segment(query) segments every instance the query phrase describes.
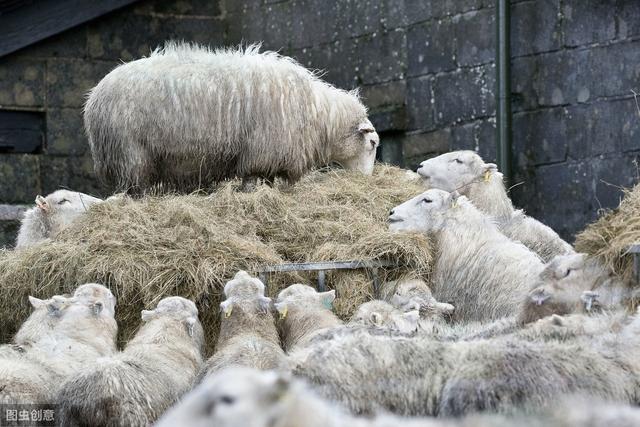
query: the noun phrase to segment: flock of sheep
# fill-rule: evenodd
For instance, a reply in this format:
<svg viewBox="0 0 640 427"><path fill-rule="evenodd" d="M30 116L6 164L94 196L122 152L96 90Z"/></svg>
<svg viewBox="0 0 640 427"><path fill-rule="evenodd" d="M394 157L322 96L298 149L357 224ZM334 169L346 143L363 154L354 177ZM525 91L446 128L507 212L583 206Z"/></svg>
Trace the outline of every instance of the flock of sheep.
<svg viewBox="0 0 640 427"><path fill-rule="evenodd" d="M415 278L384 283L380 299L364 303L346 324L331 311L336 291L319 292L305 284L292 284L270 300L261 281L241 270L224 287L225 300L220 303L220 331L213 356L203 361L204 336L195 303L178 296L163 298L154 309L141 311L141 327L121 352L116 349L115 298L107 288L96 283L79 286L72 295L57 295L45 300L29 298L34 310L9 344L0 346L0 403L56 403L59 425L115 425L292 427L313 426L553 426L640 425L640 354L640 319L625 310L634 294L595 260L576 252L551 229L513 207L497 168L470 151L457 151L424 161L418 169L427 191L390 210L388 222L392 231L426 233L434 239L435 259L431 284ZM296 179L312 167L332 161L371 174L378 138L357 95L334 88L288 58L254 49L214 51L174 43L147 58L117 67L92 92L86 107L85 121L98 174L108 182L137 194L158 184L182 191L230 177ZM38 196L36 206L24 215L15 250L40 244L53 237L94 204L110 202L61 189L45 198Z"/></svg>

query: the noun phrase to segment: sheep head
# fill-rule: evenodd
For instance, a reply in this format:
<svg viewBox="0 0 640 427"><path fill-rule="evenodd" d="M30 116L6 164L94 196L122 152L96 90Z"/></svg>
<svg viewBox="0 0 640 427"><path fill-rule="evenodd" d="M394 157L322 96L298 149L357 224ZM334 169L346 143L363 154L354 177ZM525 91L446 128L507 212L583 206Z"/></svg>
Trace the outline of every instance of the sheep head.
<svg viewBox="0 0 640 427"><path fill-rule="evenodd" d="M199 338L202 334L202 328L198 319L198 310L195 304L191 301L182 297L176 296L162 298L154 310L142 310L141 317L144 322L148 322L160 318L170 318L183 323L190 337L198 336Z"/></svg>
<svg viewBox="0 0 640 427"><path fill-rule="evenodd" d="M62 228L73 222L76 218L88 210L91 205L102 202L102 200L82 193L66 190L58 190L44 197L39 194L35 200L36 205L40 213L50 218L54 218L58 226Z"/></svg>
<svg viewBox="0 0 640 427"><path fill-rule="evenodd" d="M378 300L373 300L361 305L351 320L352 323L397 331L401 333L411 333L416 331L418 327L419 311L415 310L404 312L394 307L390 304L384 301Z"/></svg>
<svg viewBox="0 0 640 427"><path fill-rule="evenodd" d="M235 306L241 307L245 312L253 312L268 313L271 305L271 299L265 296L265 287L263 282L257 278L250 276L246 271L239 271L232 280L226 283L224 290L226 300L220 303L220 307L222 312L226 318L230 317Z"/></svg>
<svg viewBox="0 0 640 427"><path fill-rule="evenodd" d="M335 299L335 290L323 292L318 292L313 288L309 286L301 284L293 284L281 291L278 295L275 305L282 319L286 318L289 309L293 307L298 307L307 310L332 310L332 304Z"/></svg>
<svg viewBox="0 0 640 427"><path fill-rule="evenodd" d="M158 423L158 427L166 427L178 425L203 426L213 425L223 427L264 427L278 425L289 413L289 406L300 392L298 384L293 381L290 374L276 371L264 371L243 367L234 367L221 370L210 376L199 386L185 396L182 402L169 411Z"/></svg>
<svg viewBox="0 0 640 427"><path fill-rule="evenodd" d="M112 318L115 314L116 299L110 290L104 286L96 283L89 283L79 286L75 291L72 300L74 302L80 301L91 304L93 310L96 315L100 314L103 311Z"/></svg>
<svg viewBox="0 0 640 427"><path fill-rule="evenodd" d="M425 282L419 279L401 281L397 283L394 294L391 296L390 301L393 306L406 312L413 310L418 310L422 318L445 317L451 316L455 310L454 306L450 304L438 302L433 296L431 290Z"/></svg>
<svg viewBox="0 0 640 427"><path fill-rule="evenodd" d="M346 169L353 170L357 170L367 175L372 175L377 148L380 143L379 137L372 123L366 117L352 127L343 140L338 141L337 145L332 148L332 156L331 160L340 164Z"/></svg>
<svg viewBox="0 0 640 427"><path fill-rule="evenodd" d="M432 189L425 192L397 206L391 210L388 220L389 224L389 229L393 231L412 231L435 232L443 228L446 218L447 213L452 209L458 207L459 204L468 202L465 196L460 196L457 192L451 193L442 190Z"/></svg>
<svg viewBox="0 0 640 427"><path fill-rule="evenodd" d="M451 192L458 191L462 194L467 194L467 187L474 182L478 182L489 181L491 174L497 173L497 166L492 163L485 163L477 153L467 150L463 150L443 154L422 162L417 170L417 172L422 178L427 188L433 188Z"/></svg>
<svg viewBox="0 0 640 427"><path fill-rule="evenodd" d="M30 303L35 310L47 310L49 315L57 317L61 316L61 311L71 302L69 298L65 296L59 296L57 295L51 298L43 300L32 296L28 297Z"/></svg>

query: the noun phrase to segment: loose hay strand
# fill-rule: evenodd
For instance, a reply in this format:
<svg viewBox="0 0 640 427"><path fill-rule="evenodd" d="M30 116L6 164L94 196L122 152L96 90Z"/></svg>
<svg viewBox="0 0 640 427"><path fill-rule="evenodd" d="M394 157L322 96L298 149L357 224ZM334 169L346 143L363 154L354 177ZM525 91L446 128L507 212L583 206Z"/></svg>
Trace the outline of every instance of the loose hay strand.
<svg viewBox="0 0 640 427"><path fill-rule="evenodd" d="M418 234L397 234L388 231L386 221L390 209L423 191L421 182L408 178L404 169L378 164L372 176L341 170L314 171L292 186L280 181L271 186L259 185L250 194L239 191L240 182L236 180L221 184L210 194L147 196L137 200L125 198L94 206L87 215L63 232L53 241L19 251L0 251L0 319L3 341L7 341L30 312L27 295L46 297L56 293L71 292L77 285L88 282L102 283L110 287L118 299L116 317L120 328L119 337L121 344L130 338L140 324L140 310L154 306L162 297L178 294L196 301L207 338L207 349L212 350L217 337L219 309L224 285L240 268L254 273L260 265L294 262L391 259L400 267L380 271L382 278L392 279L408 272L428 279L431 266L431 247L427 238ZM328 287L337 289L340 299L336 304L336 313L343 318L348 318L358 305L372 298L371 279L363 272L342 271L328 274ZM269 276L269 294L273 297L280 289L297 282L313 284L315 274L280 273Z"/></svg>

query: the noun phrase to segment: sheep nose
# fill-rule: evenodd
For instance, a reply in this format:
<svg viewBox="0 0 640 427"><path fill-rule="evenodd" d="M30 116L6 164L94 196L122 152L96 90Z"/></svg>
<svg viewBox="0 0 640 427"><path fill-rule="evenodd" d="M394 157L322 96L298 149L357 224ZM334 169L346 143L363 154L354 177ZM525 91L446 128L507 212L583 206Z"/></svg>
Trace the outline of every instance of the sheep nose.
<svg viewBox="0 0 640 427"><path fill-rule="evenodd" d="M390 209L389 216L393 216L394 214L394 210L392 209L391 211Z"/></svg>

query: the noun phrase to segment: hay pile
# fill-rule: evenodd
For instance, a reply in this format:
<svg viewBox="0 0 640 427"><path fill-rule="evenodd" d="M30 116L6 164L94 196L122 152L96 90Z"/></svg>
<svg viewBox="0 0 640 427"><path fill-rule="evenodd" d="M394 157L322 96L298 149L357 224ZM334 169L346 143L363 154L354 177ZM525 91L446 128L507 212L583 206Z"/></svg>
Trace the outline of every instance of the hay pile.
<svg viewBox="0 0 640 427"><path fill-rule="evenodd" d="M584 252L596 257L608 267L612 273L616 274L626 283L631 284L633 265L632 256L625 254L633 243L640 243L640 185L636 185L633 189L625 191L625 196L618 208L605 214L595 222L591 224L577 236L575 246L577 251Z"/></svg>
<svg viewBox="0 0 640 427"><path fill-rule="evenodd" d="M407 180L405 170L378 164L373 177L336 169L314 172L293 186L277 183L273 186L259 185L253 193L238 192L239 182L233 181L221 185L210 195L177 195L134 200L126 198L95 206L85 217L59 235L55 241L19 251L0 251L0 321L3 341L7 341L30 312L27 294L43 297L70 291L83 282L100 282L110 287L118 299L117 318L120 328L121 343L129 338L139 324L140 310L154 306L163 296L180 295L194 300L198 306L207 337L209 351L215 343L220 297L224 284L241 268L252 272L260 265L308 261L362 259L392 259L402 267L383 272L390 279L409 272L428 278L431 261L430 245L426 236L415 234L394 234L387 231L386 219L391 208L423 191L421 183ZM328 285L337 289L336 312L347 318L359 304L371 298L371 282L364 273L343 272L327 275ZM272 297L277 291L294 282L314 283L315 276L304 277L296 274L277 274L269 277L269 293Z"/></svg>

